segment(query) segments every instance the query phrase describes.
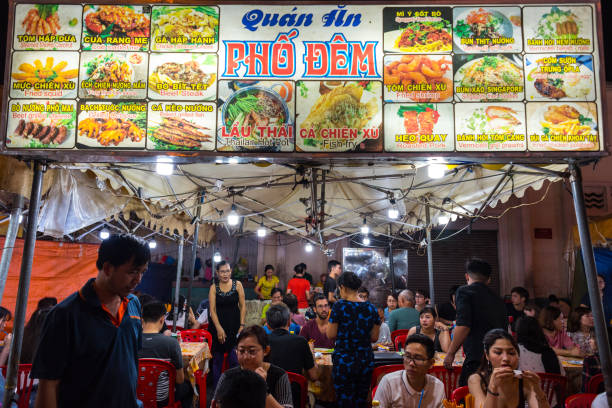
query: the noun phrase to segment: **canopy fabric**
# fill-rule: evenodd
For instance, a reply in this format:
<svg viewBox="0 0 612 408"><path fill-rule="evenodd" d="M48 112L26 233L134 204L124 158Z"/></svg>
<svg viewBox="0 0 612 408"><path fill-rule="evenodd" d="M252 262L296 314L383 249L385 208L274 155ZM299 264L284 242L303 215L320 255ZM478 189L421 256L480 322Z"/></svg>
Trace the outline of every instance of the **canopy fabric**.
<svg viewBox="0 0 612 408"><path fill-rule="evenodd" d="M509 165L469 165L449 166L445 177L435 181L427 176L427 163L422 162L404 165L393 165L382 163L364 167L353 167L349 165L317 167L317 201L321 199L321 175L325 171L325 218L320 237L311 221L312 169L299 172L292 166L262 162L253 164L189 164L177 166L173 176L160 176L155 173L152 164L89 167L101 181L109 183L113 190L128 189L144 203L156 204L163 209L162 216L178 212L192 216L198 204L197 198L198 192L205 192L200 219L206 223L227 225L226 218L233 204L244 221L237 229L243 232L255 231L262 225L273 231L299 235L323 246L331 237L346 236L357 233L365 218L371 229L381 234L388 234L390 224L394 233L399 230L407 232L422 228L425 224L425 206L431 205L432 225L438 223L438 216L442 214L470 217L480 210L484 203L491 206L506 202L512 195L522 198L527 188L540 189L546 180L553 182L562 179L545 170L566 171L566 165L548 165L541 171ZM387 210L391 205L392 198L401 215L397 221L387 218Z"/></svg>
<svg viewBox="0 0 612 408"><path fill-rule="evenodd" d="M609 246L612 242L612 216L609 217L589 222L589 228L592 244L595 246ZM572 232L573 242L576 247L581 247L580 239L577 226L574 226Z"/></svg>

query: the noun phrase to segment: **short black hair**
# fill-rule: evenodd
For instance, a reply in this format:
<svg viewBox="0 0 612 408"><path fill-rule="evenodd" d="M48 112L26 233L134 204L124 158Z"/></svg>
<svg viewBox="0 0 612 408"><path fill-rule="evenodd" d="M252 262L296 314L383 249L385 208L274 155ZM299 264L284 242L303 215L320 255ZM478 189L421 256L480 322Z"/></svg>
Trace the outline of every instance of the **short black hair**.
<svg viewBox="0 0 612 408"><path fill-rule="evenodd" d="M144 322L150 323L154 323L158 321L161 317L166 315L166 308L164 304L160 302L156 301L151 302L147 303L142 306L142 318Z"/></svg>
<svg viewBox="0 0 612 408"><path fill-rule="evenodd" d="M108 262L115 267L131 262L133 266L142 266L149 262L151 257L149 245L142 239L130 234L116 234L101 242L98 252L98 257L96 263L97 270L102 270L105 263Z"/></svg>
<svg viewBox="0 0 612 408"><path fill-rule="evenodd" d="M280 292L282 297L283 293L282 289L278 288L275 287L274 289L273 287L270 293L271 298L273 296L278 292Z"/></svg>
<svg viewBox="0 0 612 408"><path fill-rule="evenodd" d="M407 337L405 342L404 349L411 343L417 343L421 344L425 347L428 359L433 359L435 354L434 342L428 336L418 333L420 334L414 334Z"/></svg>
<svg viewBox="0 0 612 408"><path fill-rule="evenodd" d="M291 312L295 314L298 313L298 300L296 295L292 293L288 293L284 295L283 299L283 303L288 307Z"/></svg>
<svg viewBox="0 0 612 408"><path fill-rule="evenodd" d="M156 301L155 297L149 294L143 293L138 296L138 300L139 299L141 305L143 306L148 303Z"/></svg>
<svg viewBox="0 0 612 408"><path fill-rule="evenodd" d="M485 280L490 278L492 271L491 266L485 261L481 259L477 258L470 258L466 263L466 272L472 277L478 280Z"/></svg>
<svg viewBox="0 0 612 408"><path fill-rule="evenodd" d="M286 326L289 321L290 317L290 313L289 309L286 305L282 304L276 304L270 306L266 312L266 320L268 325L272 330L282 328Z"/></svg>
<svg viewBox="0 0 612 408"><path fill-rule="evenodd" d="M56 305L57 305L58 301L56 297L44 297L39 300L37 305L37 309L43 309L52 307Z"/></svg>
<svg viewBox="0 0 612 408"><path fill-rule="evenodd" d="M294 266L294 271L296 274L300 274L300 275L304 273L304 271L305 267L301 263Z"/></svg>
<svg viewBox="0 0 612 408"><path fill-rule="evenodd" d="M420 311L419 316L424 315L422 314L428 313L432 315L434 319L437 319L438 315L434 307L428 306L426 306Z"/></svg>
<svg viewBox="0 0 612 408"><path fill-rule="evenodd" d="M524 287L518 286L517 287L513 287L511 290L511 294L514 293L516 293L521 297L525 299L525 301L529 300L529 293Z"/></svg>
<svg viewBox="0 0 612 408"><path fill-rule="evenodd" d="M326 300L324 301L328 302L328 298L323 295L324 294L318 293L314 293L312 301L314 306L316 307L316 302L322 300Z"/></svg>
<svg viewBox="0 0 612 408"><path fill-rule="evenodd" d="M270 270L274 271L276 269L272 266L274 265L269 264L264 267L264 272L268 271L266 270Z"/></svg>
<svg viewBox="0 0 612 408"><path fill-rule="evenodd" d="M267 385L265 380L259 375L252 371L240 369L238 370L229 370L224 373L223 380L219 385L215 393L215 400L221 408L264 408L267 395Z"/></svg>
<svg viewBox="0 0 612 408"><path fill-rule="evenodd" d="M0 306L0 320L4 319L6 321L10 321L12 318L12 314L7 308Z"/></svg>
<svg viewBox="0 0 612 408"><path fill-rule="evenodd" d="M261 326L255 325L251 325L242 330L238 336L236 344L238 344L246 338L250 337L254 337L256 340L264 350L268 347L269 343L268 336L266 332Z"/></svg>
<svg viewBox="0 0 612 408"><path fill-rule="evenodd" d="M427 291L423 289L416 289L415 291L415 295L418 294L424 295L422 296L425 298L429 298L429 295Z"/></svg>
<svg viewBox="0 0 612 408"><path fill-rule="evenodd" d="M349 289L356 291L359 289L362 283L361 279L359 279L355 273L351 272L343 272L338 278L337 283L338 287L343 286Z"/></svg>
<svg viewBox="0 0 612 408"><path fill-rule="evenodd" d="M220 267L226 265L226 264L229 265L229 262L225 260L223 260L217 263L216 264L216 271L219 271ZM231 264L230 267L231 269Z"/></svg>
<svg viewBox="0 0 612 408"><path fill-rule="evenodd" d="M335 260L330 260L328 263L328 268L327 266L328 273L331 272L331 271L335 266L340 265L341 265L341 263Z"/></svg>
<svg viewBox="0 0 612 408"><path fill-rule="evenodd" d="M360 287L359 288L357 292L360 293L365 293L368 297L369 295L369 291L366 287L362 286Z"/></svg>

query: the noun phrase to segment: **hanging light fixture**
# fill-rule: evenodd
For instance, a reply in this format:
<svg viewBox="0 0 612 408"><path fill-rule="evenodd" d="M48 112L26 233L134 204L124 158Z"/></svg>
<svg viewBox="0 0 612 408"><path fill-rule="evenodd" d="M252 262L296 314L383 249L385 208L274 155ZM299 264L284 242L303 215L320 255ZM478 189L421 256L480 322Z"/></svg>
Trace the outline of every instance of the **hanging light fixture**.
<svg viewBox="0 0 612 408"><path fill-rule="evenodd" d="M257 236L260 237L265 237L267 232L265 228L262 223L258 229L257 230Z"/></svg>
<svg viewBox="0 0 612 408"><path fill-rule="evenodd" d="M99 234L100 239L105 240L109 238L110 236L110 231L109 233L108 229L105 228L101 230Z"/></svg>
<svg viewBox="0 0 612 408"><path fill-rule="evenodd" d="M156 241L154 240L150 240L152 241L149 241L148 245L150 249L155 249L157 245Z"/></svg>
<svg viewBox="0 0 612 408"><path fill-rule="evenodd" d="M370 231L370 229L368 225L367 224L366 218L364 216L363 225L361 227L361 232L363 235L367 235Z"/></svg>
<svg viewBox="0 0 612 408"><path fill-rule="evenodd" d="M455 221L456 221L458 217L457 214L453 213L451 213L450 216L450 220L454 222Z"/></svg>
<svg viewBox="0 0 612 408"><path fill-rule="evenodd" d="M366 246L369 246L370 244L370 238L367 236L365 236L362 241L362 244Z"/></svg>
<svg viewBox="0 0 612 408"><path fill-rule="evenodd" d="M222 257L220 253L219 252L215 252L213 256L213 261L216 263L218 263L222 261Z"/></svg>
<svg viewBox="0 0 612 408"><path fill-rule="evenodd" d="M157 159L156 168L156 172L160 175L168 176L173 174L174 168L174 166L172 158L164 157L162 157Z"/></svg>
<svg viewBox="0 0 612 408"><path fill-rule="evenodd" d="M443 224L445 225L449 223L450 219L447 215L440 215L438 218L438 222L439 224Z"/></svg>
<svg viewBox="0 0 612 408"><path fill-rule="evenodd" d="M311 252L313 251L313 247L311 243L307 242L304 248L306 252Z"/></svg>
<svg viewBox="0 0 612 408"><path fill-rule="evenodd" d="M437 163L430 163L428 166L428 176L433 179L438 179L444 177L446 170L446 166L445 164Z"/></svg>
<svg viewBox="0 0 612 408"><path fill-rule="evenodd" d="M228 214L227 219L228 225L233 226L237 225L239 223L239 219L240 217L236 210L236 208L235 204L232 204L230 213Z"/></svg>

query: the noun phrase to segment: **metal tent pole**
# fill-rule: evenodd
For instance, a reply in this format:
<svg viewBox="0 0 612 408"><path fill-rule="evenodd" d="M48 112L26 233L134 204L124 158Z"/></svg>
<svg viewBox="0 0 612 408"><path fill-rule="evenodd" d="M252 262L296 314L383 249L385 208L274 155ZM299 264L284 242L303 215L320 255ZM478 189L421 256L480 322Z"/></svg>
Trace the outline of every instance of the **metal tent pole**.
<svg viewBox="0 0 612 408"><path fill-rule="evenodd" d="M42 186L43 174L46 170L46 165L35 161L33 164L33 178L30 197L26 232L20 274L14 317L13 334L8 361L4 397L2 406L9 407L17 384L18 365L20 360L20 356L25 320L29 288L37 231Z"/></svg>
<svg viewBox="0 0 612 408"><path fill-rule="evenodd" d="M6 235L4 246L0 263L0 304L2 300L7 278L8 272L12 257L13 250L19 227L21 214L23 210L24 200L23 196L19 195L15 195L13 202L13 206L11 211L8 229Z"/></svg>
<svg viewBox="0 0 612 408"><path fill-rule="evenodd" d="M584 200L581 170L573 160L570 164L570 179L577 223L586 278L591 307L594 320L596 340L600 359L602 372L604 377L605 389L607 395L608 405L612 407L612 361L607 330L607 323L604 316L602 300L599 291L597 280L597 274Z"/></svg>
<svg viewBox="0 0 612 408"><path fill-rule="evenodd" d="M427 247L427 251L429 286L430 304L435 305L434 283L433 274L433 256L431 234L431 226L430 207L428 204L426 207L426 233Z"/></svg>
<svg viewBox="0 0 612 408"><path fill-rule="evenodd" d="M179 239L178 255L177 264L176 276L175 289L174 304L173 323L173 327L172 332L176 333L177 329L177 325L179 309L180 305L179 306L180 287L181 283L182 267L183 259L184 241L184 237L181 235Z"/></svg>
<svg viewBox="0 0 612 408"><path fill-rule="evenodd" d="M194 227L194 235L192 249L192 257L190 265L189 283L188 287L187 296L187 303L190 308L191 306L192 294L192 290L195 271L195 266L197 258L197 254L199 234L200 221L201 209L201 205L196 208L196 221ZM200 194L198 198L198 202L202 205L204 194Z"/></svg>

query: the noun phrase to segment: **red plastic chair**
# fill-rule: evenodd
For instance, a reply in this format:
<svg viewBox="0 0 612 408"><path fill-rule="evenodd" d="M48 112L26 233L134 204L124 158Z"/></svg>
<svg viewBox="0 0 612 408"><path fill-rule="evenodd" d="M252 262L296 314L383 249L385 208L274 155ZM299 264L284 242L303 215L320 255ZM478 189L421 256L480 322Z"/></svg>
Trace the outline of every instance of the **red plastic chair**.
<svg viewBox="0 0 612 408"><path fill-rule="evenodd" d="M603 374L598 374L590 378L586 386L586 392L588 393L592 393L596 394L600 393L599 388L603 382Z"/></svg>
<svg viewBox="0 0 612 408"><path fill-rule="evenodd" d="M406 334L402 334L395 337L394 342L395 349L396 351L400 351L403 347L406 340L407 336Z"/></svg>
<svg viewBox="0 0 612 408"><path fill-rule="evenodd" d="M556 395L557 398L557 403L562 404L565 398L566 391L567 387L567 377L558 374L542 373L537 373L541 380L541 387L547 397L548 402L552 407L553 400Z"/></svg>
<svg viewBox="0 0 612 408"><path fill-rule="evenodd" d="M202 342L206 340L208 344L210 350L212 343L212 335L207 330L201 329L191 329L189 330L184 330L179 332L179 336L183 342Z"/></svg>
<svg viewBox="0 0 612 408"><path fill-rule="evenodd" d="M170 363L166 361L158 359L143 358L139 360L138 372L137 395L138 399L143 402L144 408L157 408L157 386L160 374L164 371L168 373L168 379L169 383L168 392L168 403L165 408L181 408L181 403L174 400L174 396L176 380L176 368Z"/></svg>
<svg viewBox="0 0 612 408"><path fill-rule="evenodd" d="M565 408L590 408L592 401L596 398L597 394L591 393L580 393L568 397L565 402Z"/></svg>
<svg viewBox="0 0 612 408"><path fill-rule="evenodd" d="M391 365L386 365L375 367L372 373L371 384L372 390L377 385L382 377L386 374L404 369L404 364L393 364Z"/></svg>
<svg viewBox="0 0 612 408"><path fill-rule="evenodd" d="M18 408L29 408L29 402L32 389L34 383L34 379L30 378L29 374L30 374L32 366L31 364L21 364L18 366L16 395L18 396ZM7 370L7 366L2 366L2 374L6 379Z"/></svg>
<svg viewBox="0 0 612 408"><path fill-rule="evenodd" d="M469 387L467 386L463 386L454 390L451 395L451 401L455 402L457 404L461 403L459 402L465 399L465 398L469 393Z"/></svg>
<svg viewBox="0 0 612 408"><path fill-rule="evenodd" d="M391 334L391 339L395 344L395 338L400 335L407 335L409 331L408 329L400 329L393 331Z"/></svg>
<svg viewBox="0 0 612 408"><path fill-rule="evenodd" d="M307 408L308 392L308 382L306 378L302 375L290 372L287 372L287 374L291 383L297 383L300 388L300 407L294 407L297 408Z"/></svg>
<svg viewBox="0 0 612 408"><path fill-rule="evenodd" d="M206 408L207 388L207 383L206 385L207 378L207 374L204 373L203 370L199 369L194 374L196 385L198 387L199 399L199 408Z"/></svg>
<svg viewBox="0 0 612 408"><path fill-rule="evenodd" d="M461 374L461 367L455 367L454 366L452 370L448 370L442 366L438 367L433 367L427 372L436 377L444 383L445 389L445 395L451 395L454 390L458 388L458 384L459 378Z"/></svg>

